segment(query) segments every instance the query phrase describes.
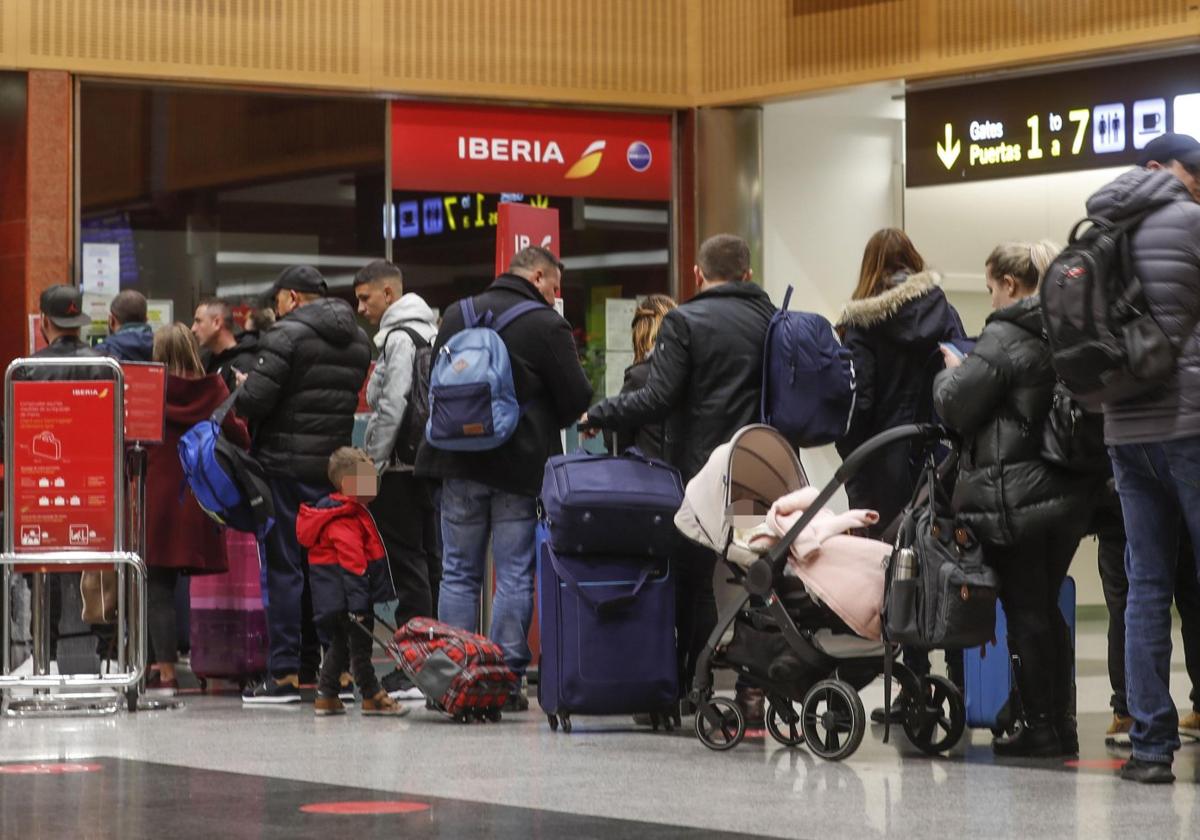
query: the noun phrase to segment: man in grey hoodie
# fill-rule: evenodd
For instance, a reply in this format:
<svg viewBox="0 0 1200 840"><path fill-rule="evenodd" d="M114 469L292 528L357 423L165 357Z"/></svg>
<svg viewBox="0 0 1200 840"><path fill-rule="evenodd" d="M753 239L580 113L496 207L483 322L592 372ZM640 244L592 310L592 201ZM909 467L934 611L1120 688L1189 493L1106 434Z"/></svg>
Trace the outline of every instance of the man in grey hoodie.
<svg viewBox="0 0 1200 840"><path fill-rule="evenodd" d="M435 600L441 577L441 561L432 485L427 479L416 478L402 444L415 420L409 410L413 403L414 365L420 353L429 353L438 329L435 313L417 293L404 293L402 271L389 261L374 261L356 273L354 288L360 314L378 328L374 341L380 352L367 386L367 400L370 410L364 447L381 474L378 496L370 506L386 547L398 600L395 617L398 626L417 616L437 616ZM383 685L392 695L404 698L413 690L399 671L384 677Z"/></svg>
<svg viewBox="0 0 1200 840"><path fill-rule="evenodd" d="M1131 733L1134 757L1122 768L1122 778L1142 782L1171 782L1173 754L1180 746L1177 711L1169 690L1171 643L1171 608L1178 562L1195 562L1195 556L1179 557L1180 525L1186 525L1194 546L1200 547L1200 203L1200 142L1186 135L1166 134L1150 142L1142 152L1142 167L1125 173L1087 200L1087 214L1116 222L1146 214L1130 237L1134 272L1142 284L1151 313L1178 352L1175 372L1141 396L1104 406L1106 442L1109 446L1127 534L1125 564L1129 585L1126 612L1126 694L1134 724Z"/></svg>

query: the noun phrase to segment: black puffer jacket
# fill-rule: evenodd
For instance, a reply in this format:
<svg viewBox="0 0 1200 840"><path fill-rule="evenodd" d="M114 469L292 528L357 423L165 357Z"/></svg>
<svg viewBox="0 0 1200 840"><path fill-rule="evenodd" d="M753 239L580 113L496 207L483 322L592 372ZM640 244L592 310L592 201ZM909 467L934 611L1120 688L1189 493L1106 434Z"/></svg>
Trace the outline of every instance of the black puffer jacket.
<svg viewBox="0 0 1200 840"><path fill-rule="evenodd" d="M260 340L257 361L241 389L236 402L237 413L250 421L254 430L252 450L268 473L318 485L327 484L328 457L337 447L350 445L359 393L370 363L371 353L368 337L356 323L354 310L341 299L322 298L301 306L279 320Z"/></svg>
<svg viewBox="0 0 1200 840"><path fill-rule="evenodd" d="M924 272L915 275L897 274L891 287L877 296L847 303L838 325L845 346L852 352L856 371L857 391L855 411L848 434L836 444L843 459L870 437L895 426L931 420L933 376L944 367L937 343L962 339L965 335L959 316L937 284L936 274ZM911 499L923 460L910 443L900 442L881 452L846 483L850 507L876 510L881 515L876 535L888 526Z"/></svg>
<svg viewBox="0 0 1200 840"><path fill-rule="evenodd" d="M1200 436L1200 246L1200 206L1171 172L1139 169L1128 171L1093 195L1087 203L1088 215L1119 221L1163 200L1166 205L1150 213L1132 235L1132 251L1136 274L1141 281L1153 316L1180 352L1175 374L1142 397L1105 407L1105 434L1108 444L1144 443Z"/></svg>
<svg viewBox="0 0 1200 840"><path fill-rule="evenodd" d="M536 496L541 489L546 459L562 451L560 431L578 419L591 400L592 388L581 366L570 325L549 306L530 282L516 275L503 274L475 299L477 315L489 310L498 316L520 302L532 300L543 304L544 309L532 311L514 321L500 334L509 353L517 399L525 408L513 436L500 448L479 452L454 452L436 449L426 443L419 450L415 467L416 475L440 479L467 479L502 491L527 496ZM465 327L459 304L447 308L434 347L435 357L447 340Z"/></svg>
<svg viewBox="0 0 1200 840"><path fill-rule="evenodd" d="M206 360L206 373L219 373L231 393L237 387L236 372L249 373L257 364L259 336L258 332L243 332L236 337L236 344L219 353L213 354Z"/></svg>
<svg viewBox="0 0 1200 840"><path fill-rule="evenodd" d="M664 421L663 458L680 470L685 483L701 469L714 449L729 440L740 427L756 422L760 415L763 345L769 321L776 310L765 290L750 282L729 282L712 287L667 313L662 323L644 387L609 399L587 411L590 422L602 428L621 429Z"/></svg>
<svg viewBox="0 0 1200 840"><path fill-rule="evenodd" d="M1063 526L1072 520L1084 518L1089 505L1088 492L1092 480L1067 474L1044 461L1040 455L1044 422L1049 412L1055 378L1043 329L1040 299L1035 295L991 314L975 348L960 367L939 373L934 384L935 407L945 423L963 437L959 473L954 494L954 508L982 541L999 545L1015 545L1028 535Z"/></svg>

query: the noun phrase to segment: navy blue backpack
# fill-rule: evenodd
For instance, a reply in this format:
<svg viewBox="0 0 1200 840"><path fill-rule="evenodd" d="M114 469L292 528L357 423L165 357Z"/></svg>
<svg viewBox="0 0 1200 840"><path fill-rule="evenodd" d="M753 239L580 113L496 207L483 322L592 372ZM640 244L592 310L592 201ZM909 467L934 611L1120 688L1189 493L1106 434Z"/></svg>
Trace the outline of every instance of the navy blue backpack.
<svg viewBox="0 0 1200 840"><path fill-rule="evenodd" d="M768 328L764 349L761 413L762 422L775 428L794 446L803 448L825 445L839 440L848 430L855 406L856 386L854 367L850 352L840 344L829 321L818 314L787 311L793 290L789 287L780 310L773 316Z"/></svg>
<svg viewBox="0 0 1200 840"><path fill-rule="evenodd" d="M221 424L236 399L236 390L216 410L211 417L196 424L181 437L178 450L185 479L200 507L215 521L234 530L251 533L261 541L273 525L274 513L272 498L265 474L260 464L247 453L224 438L221 433Z"/></svg>

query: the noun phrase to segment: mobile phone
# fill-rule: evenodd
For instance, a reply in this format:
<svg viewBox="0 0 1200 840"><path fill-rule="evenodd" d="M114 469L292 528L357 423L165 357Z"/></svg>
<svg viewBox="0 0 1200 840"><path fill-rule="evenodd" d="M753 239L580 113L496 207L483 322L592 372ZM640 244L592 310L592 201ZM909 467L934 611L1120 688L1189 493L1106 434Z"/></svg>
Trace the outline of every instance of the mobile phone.
<svg viewBox="0 0 1200 840"><path fill-rule="evenodd" d="M944 349L948 350L951 354L960 359L965 359L966 355L962 350L953 344L948 342L942 342L938 345Z"/></svg>

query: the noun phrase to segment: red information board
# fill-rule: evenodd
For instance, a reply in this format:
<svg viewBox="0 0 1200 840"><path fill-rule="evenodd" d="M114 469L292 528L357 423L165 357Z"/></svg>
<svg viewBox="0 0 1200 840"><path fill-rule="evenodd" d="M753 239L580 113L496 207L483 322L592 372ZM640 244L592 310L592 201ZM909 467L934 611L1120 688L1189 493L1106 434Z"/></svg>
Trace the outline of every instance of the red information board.
<svg viewBox="0 0 1200 840"><path fill-rule="evenodd" d="M165 428L165 403L166 375L165 366L159 363L121 362L125 384L124 404L125 428L125 443L158 444L163 443Z"/></svg>
<svg viewBox="0 0 1200 840"><path fill-rule="evenodd" d="M11 512L14 550L19 553L71 550L115 551L114 527L115 509L114 382L108 381L12 382L12 462L8 465L7 480L11 482L14 502Z"/></svg>
<svg viewBox="0 0 1200 840"><path fill-rule="evenodd" d="M507 202L499 204L496 240L496 261L495 270L497 275L506 271L510 261L522 249L531 245L543 247L558 257L559 253L559 218L557 208L545 208L524 204Z"/></svg>

